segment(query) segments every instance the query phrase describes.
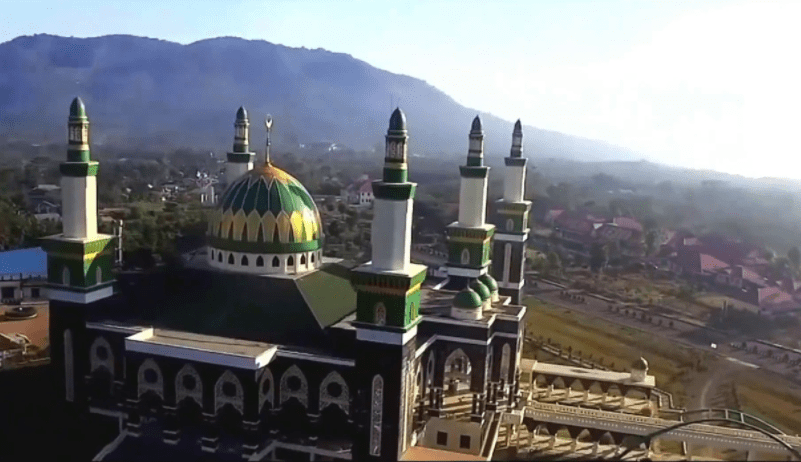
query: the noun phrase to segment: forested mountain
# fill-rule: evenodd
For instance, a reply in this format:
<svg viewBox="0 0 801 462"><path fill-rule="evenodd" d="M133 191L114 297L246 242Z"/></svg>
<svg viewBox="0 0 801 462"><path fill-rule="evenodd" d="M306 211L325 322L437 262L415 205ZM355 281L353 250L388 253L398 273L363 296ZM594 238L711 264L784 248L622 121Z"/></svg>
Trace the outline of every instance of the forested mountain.
<svg viewBox="0 0 801 462"><path fill-rule="evenodd" d="M252 145L262 147L262 119L269 111L275 118L275 141L290 148L300 143L320 141L338 142L355 149L370 149L383 142L392 101L400 101L408 119L412 154L465 153L471 118L481 111L461 106L448 95L419 79L383 71L345 54L318 49L292 48L266 42L227 37L208 39L185 45L156 39L118 35L89 38L71 38L47 35L21 36L0 46L0 136L10 141L50 142L63 140L67 110L72 97L82 96L92 120L93 143L133 147L185 147L224 151L231 145L235 110L242 104L252 113ZM635 152L603 143L526 126L526 148L530 156L585 160L635 159ZM488 156L505 156L509 149L513 122L482 113Z"/></svg>

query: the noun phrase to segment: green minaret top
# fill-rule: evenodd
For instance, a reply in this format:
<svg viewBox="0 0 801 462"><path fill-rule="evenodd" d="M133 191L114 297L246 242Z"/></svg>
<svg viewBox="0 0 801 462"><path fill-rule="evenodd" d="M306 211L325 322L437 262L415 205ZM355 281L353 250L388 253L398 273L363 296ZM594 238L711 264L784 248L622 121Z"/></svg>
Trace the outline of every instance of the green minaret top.
<svg viewBox="0 0 801 462"><path fill-rule="evenodd" d="M395 111L391 115L389 126L389 131L391 132L395 131L399 132L401 131L406 132L406 118L404 113L400 109L396 107Z"/></svg>
<svg viewBox="0 0 801 462"><path fill-rule="evenodd" d="M89 142L89 122L84 104L80 98L76 97L72 102L70 106L70 113L68 121L68 138L67 163L86 163L91 162ZM85 176L88 167L84 166L79 166L63 167L61 169L63 175L74 176Z"/></svg>
<svg viewBox="0 0 801 462"><path fill-rule="evenodd" d="M69 116L71 120L78 119L87 119L87 117L84 104L80 98L81 97L76 97L72 102L70 108L70 114Z"/></svg>
<svg viewBox="0 0 801 462"><path fill-rule="evenodd" d="M236 114L236 119L240 121L243 120L247 120L248 118L248 114L245 108L243 106L238 109L238 110Z"/></svg>
<svg viewBox="0 0 801 462"><path fill-rule="evenodd" d="M520 120L518 119L514 125L513 134L513 139L510 157L515 158L521 158L523 149L522 142L523 135L522 130L522 125Z"/></svg>
<svg viewBox="0 0 801 462"><path fill-rule="evenodd" d="M408 136L406 128L406 119L404 113L397 107L392 114L389 122L389 126L386 137L386 144L385 161L383 171L383 181L386 183L406 183L408 178L407 165L407 142Z"/></svg>
<svg viewBox="0 0 801 462"><path fill-rule="evenodd" d="M482 125L481 121L479 116L477 115L474 119L472 123L471 129L471 133L479 133L483 132Z"/></svg>
<svg viewBox="0 0 801 462"><path fill-rule="evenodd" d="M483 167L483 140L484 134L480 117L477 115L473 120L469 136L469 146L466 166L471 167Z"/></svg>

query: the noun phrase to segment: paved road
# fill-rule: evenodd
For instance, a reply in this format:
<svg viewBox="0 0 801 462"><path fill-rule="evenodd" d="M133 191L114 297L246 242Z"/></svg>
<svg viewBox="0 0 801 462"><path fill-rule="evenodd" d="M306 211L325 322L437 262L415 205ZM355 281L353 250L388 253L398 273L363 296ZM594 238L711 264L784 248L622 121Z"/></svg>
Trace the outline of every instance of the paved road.
<svg viewBox="0 0 801 462"><path fill-rule="evenodd" d="M791 380L801 383L801 377L794 368L775 359L735 349L728 346L732 342L737 343L745 339L744 337L730 336L712 331L687 322L673 320L673 329L667 326L668 321L663 321L661 326L630 317L620 313L613 313L608 310L609 303L586 295L584 303L576 303L560 297L561 287L542 281L537 281L537 289L530 283L526 284L527 293L539 299L564 308L577 311L621 325L645 331L693 348L699 349L723 358L732 364L732 369L727 368L727 372L747 368L761 368L781 375ZM721 377L714 379L718 382L725 380ZM711 348L712 343L716 344L717 348ZM656 318L657 313L650 313ZM711 384L712 389L717 385Z"/></svg>

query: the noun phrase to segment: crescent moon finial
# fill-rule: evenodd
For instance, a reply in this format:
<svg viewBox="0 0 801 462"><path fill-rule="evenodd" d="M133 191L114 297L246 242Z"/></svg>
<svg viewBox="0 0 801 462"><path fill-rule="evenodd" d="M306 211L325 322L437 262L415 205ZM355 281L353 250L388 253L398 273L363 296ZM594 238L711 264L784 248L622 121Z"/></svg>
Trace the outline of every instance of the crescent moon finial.
<svg viewBox="0 0 801 462"><path fill-rule="evenodd" d="M273 122L272 116L268 114L265 120L266 134L266 140L265 159L265 163L271 163L270 154L270 147L271 143L270 136L271 129Z"/></svg>

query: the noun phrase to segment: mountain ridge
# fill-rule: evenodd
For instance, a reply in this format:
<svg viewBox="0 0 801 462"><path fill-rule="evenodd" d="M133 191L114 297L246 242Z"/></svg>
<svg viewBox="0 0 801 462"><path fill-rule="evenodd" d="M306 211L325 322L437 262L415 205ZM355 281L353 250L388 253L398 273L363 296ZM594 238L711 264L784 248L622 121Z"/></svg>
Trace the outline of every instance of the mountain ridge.
<svg viewBox="0 0 801 462"><path fill-rule="evenodd" d="M251 146L260 147L260 119L270 112L276 120L275 142L287 146L329 139L359 150L380 147L392 107L386 105L400 99L408 121L410 133L410 152L460 154L466 152L470 122L477 113L483 118L487 155L506 156L510 147L513 122L457 103L453 98L421 79L380 69L348 54L317 48L293 48L263 40L249 40L230 36L202 39L185 45L163 39L121 34L84 38L41 34L17 37L0 45L0 62L6 63L0 74L0 135L37 142L59 141L63 134L68 103L75 96L82 96L92 121L93 143L147 147L186 147L215 150L231 149L234 113L241 104L250 111L252 127ZM529 157L554 157L578 160L631 160L643 157L630 150L601 141L525 126L525 149Z"/></svg>

